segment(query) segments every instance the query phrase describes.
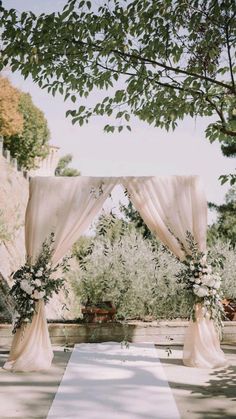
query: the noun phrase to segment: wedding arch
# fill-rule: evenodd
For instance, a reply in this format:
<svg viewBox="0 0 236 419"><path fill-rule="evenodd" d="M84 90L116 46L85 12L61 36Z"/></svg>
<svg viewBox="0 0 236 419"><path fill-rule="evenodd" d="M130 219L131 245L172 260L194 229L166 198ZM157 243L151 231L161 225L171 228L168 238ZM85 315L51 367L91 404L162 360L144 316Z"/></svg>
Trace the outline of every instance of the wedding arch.
<svg viewBox="0 0 236 419"><path fill-rule="evenodd" d="M55 241L52 261L55 265L69 250L73 244L86 230L92 221L101 209L105 201L116 185L121 184L127 190L133 204L149 228L180 260L184 260L189 249L186 239L186 231L191 233L201 252L206 253L207 203L199 176L135 177L81 177L36 177L31 179L29 200L26 212L25 227L26 251L27 255L32 261L36 259L46 238L53 232ZM51 365L53 354L48 330L44 304L43 300L39 300L37 310L33 317L32 322L17 330L13 340L9 358L3 368L15 371L31 371L48 369ZM219 335L215 328L213 320L205 316L201 307L196 307L196 322L190 321L185 340L183 355L183 361L185 365L195 367L218 367L226 364L225 357L220 347Z"/></svg>

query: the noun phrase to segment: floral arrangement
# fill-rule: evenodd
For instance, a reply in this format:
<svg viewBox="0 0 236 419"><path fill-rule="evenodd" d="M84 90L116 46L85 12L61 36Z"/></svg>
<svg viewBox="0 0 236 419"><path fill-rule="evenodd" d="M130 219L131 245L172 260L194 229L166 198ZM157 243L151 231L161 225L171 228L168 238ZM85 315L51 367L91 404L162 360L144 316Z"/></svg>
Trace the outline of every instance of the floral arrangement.
<svg viewBox="0 0 236 419"><path fill-rule="evenodd" d="M191 233L187 232L186 237L188 246L190 253L183 262L185 266L177 275L178 282L184 283L185 287L189 292L190 301L192 309L191 310L191 317L195 322L195 308L196 304L200 303L204 309L204 314L209 315L210 319L213 319L218 326L222 326L222 318L224 315L224 311L222 303L222 297L220 289L221 287L221 278L218 272L216 271L217 267L222 266L222 259L216 259L212 260L210 265L207 261L207 255L199 251L196 243Z"/></svg>
<svg viewBox="0 0 236 419"><path fill-rule="evenodd" d="M31 264L29 260L18 270L13 274L14 284L10 290L10 294L13 298L16 312L16 315L14 320L13 333L15 333L17 329L21 327L22 324L31 322L34 314L37 310L37 302L42 299L47 303L54 293L58 293L64 284L63 274L68 271L68 263L69 257L64 258L62 262L53 267L51 262L53 249L54 237L54 233L51 233L49 239L44 241L42 246L42 250L34 264ZM62 275L56 278L56 273L59 269Z"/></svg>

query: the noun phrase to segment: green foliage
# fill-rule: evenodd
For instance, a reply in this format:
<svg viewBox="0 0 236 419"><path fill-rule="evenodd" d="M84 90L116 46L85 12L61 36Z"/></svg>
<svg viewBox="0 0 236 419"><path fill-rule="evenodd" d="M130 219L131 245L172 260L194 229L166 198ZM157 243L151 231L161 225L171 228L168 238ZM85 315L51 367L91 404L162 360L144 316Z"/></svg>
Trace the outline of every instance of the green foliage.
<svg viewBox="0 0 236 419"><path fill-rule="evenodd" d="M20 13L13 9L0 8L1 17L2 45L0 68L10 66L13 71L20 71L26 79L30 74L34 81L54 95L58 92L75 104L74 109L69 109L66 114L71 116L73 122L82 125L95 115L107 117L109 121L103 129L107 132L121 132L123 128L130 130L130 116L134 115L149 124L169 130L175 128L180 120L187 116L214 116L219 119L209 125L206 131L207 138L212 142L216 140L220 141L224 152L228 146L235 151L236 133L236 119L235 55L234 46L236 31L235 0L196 0L188 2L184 0L175 1L149 0L107 0L91 8L91 1L68 0L62 12L36 16L31 11ZM111 92L94 105L89 106L78 97L86 99L94 89L107 90ZM114 121L109 120L113 114Z"/></svg>
<svg viewBox="0 0 236 419"><path fill-rule="evenodd" d="M49 151L48 146L49 132L46 120L42 111L37 108L33 103L30 95L25 93L21 93L19 104L19 111L23 117L23 130L21 134L8 137L4 137L4 147L10 150L12 157L16 157L21 167L27 169L34 168L37 164L35 160L37 157L42 158L46 157Z"/></svg>
<svg viewBox="0 0 236 419"><path fill-rule="evenodd" d="M4 211L0 210L0 242L10 241L11 235L6 224L6 223L3 212Z"/></svg>
<svg viewBox="0 0 236 419"><path fill-rule="evenodd" d="M95 233L97 236L103 236L112 242L111 243L111 244L117 240L118 240L124 235L127 230L131 230L135 227L131 224L127 223L126 221L122 219L117 217L111 210L109 214L101 214L99 218L98 219L96 226Z"/></svg>
<svg viewBox="0 0 236 419"><path fill-rule="evenodd" d="M234 247L236 246L236 188L234 185L229 191L226 195L225 200L225 204L219 205L214 204L209 202L209 208L217 211L217 219L215 223L209 228L208 233L208 238L209 244L217 240L217 238L227 241Z"/></svg>
<svg viewBox="0 0 236 419"><path fill-rule="evenodd" d="M182 271L182 264L161 245L153 246L152 241L144 238L142 232L136 229L132 223L128 224L110 214L106 216L101 216L97 225L95 237L82 237L74 247L74 253L79 263L78 269L73 279L73 286L80 303L84 304L88 302L95 305L102 302L111 301L117 307L117 319L160 319L189 318L193 301L182 280L179 284L176 277ZM223 296L232 298L236 297L234 284L236 279L235 275L236 257L235 253L228 244L218 240L211 249L208 262L214 265L216 260L223 260L223 264L217 263L217 273L222 277L222 284Z"/></svg>
<svg viewBox="0 0 236 419"><path fill-rule="evenodd" d="M73 158L74 157L70 154L67 154L59 159L59 161L55 171L55 175L58 176L70 176L68 177L79 176L80 174L80 172L76 169L68 167L71 162Z"/></svg>
<svg viewBox="0 0 236 419"><path fill-rule="evenodd" d="M9 295L9 287L7 283L4 279L0 273L0 322L11 322L12 318L13 308L13 303L10 296Z"/></svg>
<svg viewBox="0 0 236 419"><path fill-rule="evenodd" d="M236 254L230 243L231 242L226 242L218 239L214 244L209 250L209 256L210 260L219 258L223 259L223 265L218 267L218 271L222 279L222 293L224 298L236 300L236 289L235 285L236 281Z"/></svg>
<svg viewBox="0 0 236 419"><path fill-rule="evenodd" d="M104 236L97 236L94 240L92 250L81 259L76 279L74 279L74 285L75 291L82 303L89 302L95 304L102 301L112 301L115 305L117 309L117 315L118 319L135 318L143 319L150 316L153 318L164 318L187 317L189 308L186 299L183 298L183 287L180 285L177 290L175 274L180 267L180 263L161 247L154 253L153 248L150 242L144 239L142 235L132 230L127 229L121 237L112 241Z"/></svg>
<svg viewBox="0 0 236 419"><path fill-rule="evenodd" d="M121 205L120 208L121 211L124 215L127 220L132 223L138 231L142 234L145 239L149 239L155 241L156 241L156 239L153 235L152 233L143 220L139 213L134 207L131 201L129 199L128 205Z"/></svg>

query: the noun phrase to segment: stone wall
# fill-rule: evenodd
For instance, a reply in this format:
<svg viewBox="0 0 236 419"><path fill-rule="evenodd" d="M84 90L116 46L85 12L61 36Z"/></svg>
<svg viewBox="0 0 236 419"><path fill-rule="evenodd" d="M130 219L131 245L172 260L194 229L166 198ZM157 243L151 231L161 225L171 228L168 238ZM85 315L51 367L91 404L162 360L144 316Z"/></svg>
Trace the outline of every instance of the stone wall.
<svg viewBox="0 0 236 419"><path fill-rule="evenodd" d="M150 342L159 345L164 345L168 347L174 345L183 345L185 333L188 325L188 321L176 321L165 321L146 323L148 322L130 322L126 325L119 323L89 324L49 324L49 328L50 338L53 345L70 346L79 343L107 342L111 341L122 342L133 342L137 343L146 342ZM224 322L222 341L225 344L236 344L236 322L232 321ZM3 349L9 349L12 340L11 325L0 325L0 347Z"/></svg>

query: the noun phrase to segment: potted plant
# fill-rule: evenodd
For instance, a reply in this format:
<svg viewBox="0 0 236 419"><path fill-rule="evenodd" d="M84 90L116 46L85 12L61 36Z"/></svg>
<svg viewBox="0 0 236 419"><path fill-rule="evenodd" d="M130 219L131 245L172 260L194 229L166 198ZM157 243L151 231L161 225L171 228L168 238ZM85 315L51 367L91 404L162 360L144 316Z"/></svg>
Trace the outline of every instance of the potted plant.
<svg viewBox="0 0 236 419"><path fill-rule="evenodd" d="M231 299L229 298L225 298L222 302L224 309L226 318L231 321L236 321L236 300Z"/></svg>
<svg viewBox="0 0 236 419"><path fill-rule="evenodd" d="M81 278L79 290L81 301L83 305L81 311L83 315L83 320L87 323L99 323L108 322L114 320L116 309L113 303L109 298L111 284L109 284L109 279L106 273L105 273L89 277L85 275Z"/></svg>

